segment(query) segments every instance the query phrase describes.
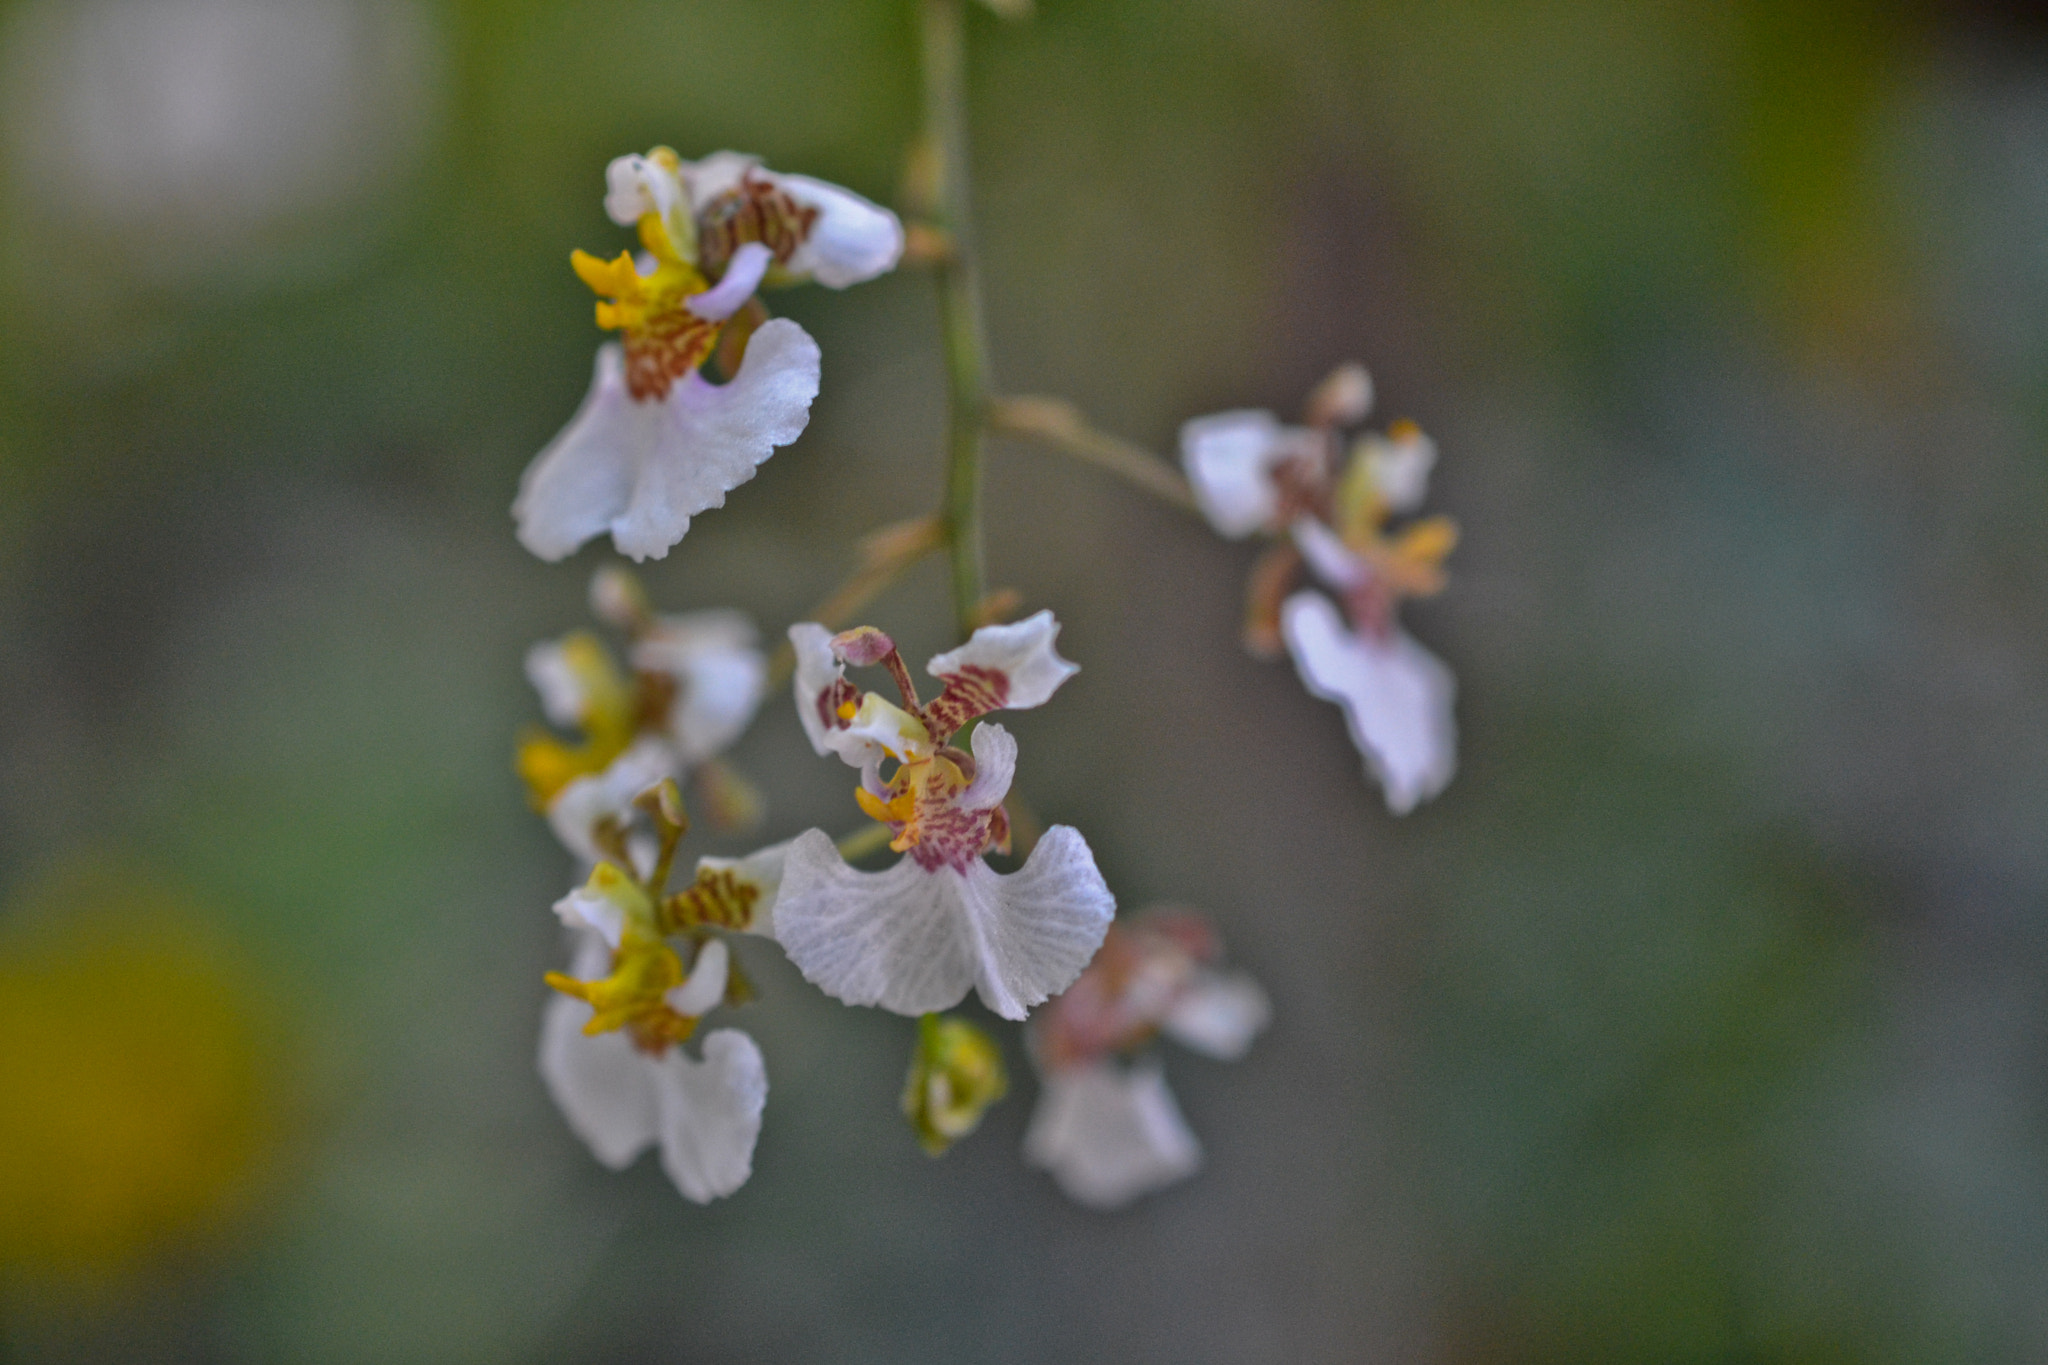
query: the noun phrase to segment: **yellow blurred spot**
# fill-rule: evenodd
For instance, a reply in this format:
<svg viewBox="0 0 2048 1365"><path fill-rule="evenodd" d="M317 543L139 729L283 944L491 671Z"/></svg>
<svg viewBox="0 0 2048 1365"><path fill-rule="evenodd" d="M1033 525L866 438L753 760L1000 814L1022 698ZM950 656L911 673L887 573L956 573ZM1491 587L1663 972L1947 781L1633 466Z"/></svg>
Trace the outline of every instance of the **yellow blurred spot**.
<svg viewBox="0 0 2048 1365"><path fill-rule="evenodd" d="M236 971L221 948L182 922L190 917L168 897L132 880L81 875L36 895L36 909L7 918L38 923L15 932L0 950L0 1278L19 1273L103 1280L147 1254L215 1226L232 1210L270 1133L275 1099L262 1074L258 1027L248 1007L251 983Z"/></svg>
<svg viewBox="0 0 2048 1365"><path fill-rule="evenodd" d="M576 779L601 773L630 745L637 725L638 698L600 640L587 632L575 632L562 641L563 658L575 678L583 698L579 723L585 731L585 742L573 745L538 729L530 729L520 740L515 755L515 768L527 786L534 807L544 809L561 790Z"/></svg>

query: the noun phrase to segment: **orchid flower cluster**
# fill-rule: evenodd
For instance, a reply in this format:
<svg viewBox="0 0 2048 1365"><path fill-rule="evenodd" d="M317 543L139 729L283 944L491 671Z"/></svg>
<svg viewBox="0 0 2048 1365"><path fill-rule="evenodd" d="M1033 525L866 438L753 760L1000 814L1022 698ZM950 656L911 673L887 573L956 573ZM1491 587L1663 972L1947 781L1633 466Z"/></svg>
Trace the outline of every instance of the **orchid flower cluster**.
<svg viewBox="0 0 2048 1365"><path fill-rule="evenodd" d="M1112 1209L1193 1173L1203 1150L1167 1088L1154 1044L1162 1037L1217 1060L1243 1057L1273 1012L1256 980L1223 967L1221 940L1194 911L1162 910L1122 919L1086 838L1067 824L1041 828L1014 796L1021 753L998 714L1047 706L1079 670L1058 652L1059 620L982 585L979 462L984 430L1027 433L1204 515L1224 537L1273 540L1253 573L1245 641L1262 656L1288 651L1309 690L1343 705L1354 741L1397 814L1442 791L1455 764L1451 674L1397 625L1399 601L1439 590L1454 531L1442 518L1417 518L1435 449L1412 423L1343 444L1371 406L1363 369L1342 367L1313 394L1300 427L1248 410L1196 419L1181 434L1185 481L1166 462L1093 430L1054 399L1002 399L983 390L978 296L966 227L960 0L924 0L928 128L911 157L910 222L853 192L728 151L689 162L665 147L610 162L603 206L640 250L570 258L607 332L584 404L524 473L512 511L523 546L550 563L607 534L620 556L658 559L806 426L822 377L819 346L796 322L770 316L760 291L808 282L843 290L912 262L930 269L941 298L952 419L941 511L870 537L863 566L770 656L749 616L731 609L662 614L624 565L599 566L590 584L591 613L619 644L584 629L531 647L525 665L547 722L521 739L514 762L534 806L582 871L554 908L566 935L566 971L549 973L538 1069L570 1127L604 1165L621 1169L651 1147L680 1193L698 1203L731 1194L748 1180L770 1090L762 1048L733 1021L760 996L733 947L742 935L773 942L810 984L849 1006L875 1007L918 1020L900 1106L914 1138L935 1155L969 1135L1011 1086L1001 1041L958 1008L971 992L997 1020L1026 1021L1022 1044L1040 1084L1023 1154L1080 1204ZM690 802L726 833L755 830L770 816L764 796L726 757L783 677L813 752L853 769L846 836L812 828L738 858L681 859ZM919 558L945 552L962 643L927 660L923 689L891 636L870 625L839 628Z"/></svg>

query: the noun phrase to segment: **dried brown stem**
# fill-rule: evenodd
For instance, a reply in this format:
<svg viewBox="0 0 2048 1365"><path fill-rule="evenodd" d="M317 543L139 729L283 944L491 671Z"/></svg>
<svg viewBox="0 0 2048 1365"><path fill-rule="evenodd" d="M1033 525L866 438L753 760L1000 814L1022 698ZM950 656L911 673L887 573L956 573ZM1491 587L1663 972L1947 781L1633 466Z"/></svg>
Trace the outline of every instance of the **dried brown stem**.
<svg viewBox="0 0 2048 1365"><path fill-rule="evenodd" d="M1171 465L1140 445L1095 429L1075 406L1065 400L1041 396L1014 396L990 400L986 418L992 431L1031 438L1108 471L1173 506L1192 513L1199 510L1187 482Z"/></svg>

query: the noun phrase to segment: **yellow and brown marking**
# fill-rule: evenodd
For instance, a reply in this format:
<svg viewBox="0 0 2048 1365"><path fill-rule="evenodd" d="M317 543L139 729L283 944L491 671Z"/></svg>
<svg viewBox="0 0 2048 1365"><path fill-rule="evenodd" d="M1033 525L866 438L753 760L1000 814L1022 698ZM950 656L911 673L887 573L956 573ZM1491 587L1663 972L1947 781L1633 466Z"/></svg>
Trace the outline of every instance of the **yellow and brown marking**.
<svg viewBox="0 0 2048 1365"><path fill-rule="evenodd" d="M697 928L713 928L731 931L746 931L753 924L755 908L763 892L758 883L739 874L736 868L700 868L695 883L663 901L661 908L663 932L675 933Z"/></svg>

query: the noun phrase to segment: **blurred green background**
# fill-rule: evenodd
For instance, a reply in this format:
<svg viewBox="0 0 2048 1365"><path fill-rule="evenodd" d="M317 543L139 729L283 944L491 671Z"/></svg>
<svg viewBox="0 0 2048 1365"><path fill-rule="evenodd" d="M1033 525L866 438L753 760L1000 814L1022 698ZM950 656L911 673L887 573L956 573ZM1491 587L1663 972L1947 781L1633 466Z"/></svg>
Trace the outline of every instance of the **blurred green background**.
<svg viewBox="0 0 2048 1365"><path fill-rule="evenodd" d="M895 1112L911 1022L823 999L763 943L745 952L772 1089L753 1182L710 1209L684 1204L651 1163L604 1173L552 1112L531 1060L569 867L510 774L511 736L539 713L519 670L526 644L579 624L596 547L553 569L517 549L506 512L520 468L575 408L598 336L567 253L622 243L600 208L606 159L665 141L689 157L730 145L891 200L917 114L911 10L902 0L568 3L557 0L11 0L0 21L0 1356L10 1361L1983 1362L2048 1356L2048 569L2048 30L2033 6L1829 0L1045 0L1029 25L971 18L974 154L996 382L1075 398L1103 425L1167 451L1185 418L1233 405L1293 410L1331 364L1356 356L1444 452L1432 505L1463 523L1451 590L1409 621L1460 672L1463 771L1443 799L1396 823L1363 781L1337 712L1235 644L1247 548L1038 448L991 450L991 577L1058 611L1082 673L1052 707L1018 717L1025 799L1086 832L1123 905L1196 904L1276 998L1277 1023L1243 1064L1168 1060L1209 1168L1120 1217L1082 1212L1017 1159L1029 1081L946 1159L927 1160ZM778 295L826 354L812 427L646 576L663 608L740 605L776 634L841 576L858 534L935 502L941 393L930 282L910 269L859 290ZM770 835L854 824L845 770L815 759L775 700L733 756L770 794ZM867 614L919 656L948 642L942 575L929 565Z"/></svg>

